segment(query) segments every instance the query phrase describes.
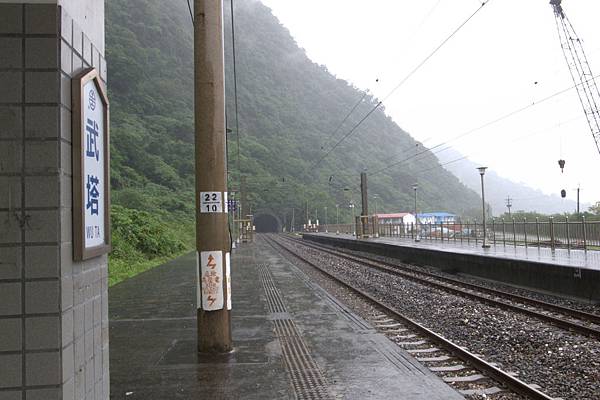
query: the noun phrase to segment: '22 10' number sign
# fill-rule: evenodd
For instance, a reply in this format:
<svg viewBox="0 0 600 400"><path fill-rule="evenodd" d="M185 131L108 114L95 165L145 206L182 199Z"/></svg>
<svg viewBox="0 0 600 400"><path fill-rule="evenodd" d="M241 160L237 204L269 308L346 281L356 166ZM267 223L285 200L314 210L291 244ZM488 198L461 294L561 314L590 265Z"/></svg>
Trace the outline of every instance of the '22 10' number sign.
<svg viewBox="0 0 600 400"><path fill-rule="evenodd" d="M227 201L227 192L201 192L201 200L200 209L201 213L219 213L223 212L223 193L225 197L225 204Z"/></svg>

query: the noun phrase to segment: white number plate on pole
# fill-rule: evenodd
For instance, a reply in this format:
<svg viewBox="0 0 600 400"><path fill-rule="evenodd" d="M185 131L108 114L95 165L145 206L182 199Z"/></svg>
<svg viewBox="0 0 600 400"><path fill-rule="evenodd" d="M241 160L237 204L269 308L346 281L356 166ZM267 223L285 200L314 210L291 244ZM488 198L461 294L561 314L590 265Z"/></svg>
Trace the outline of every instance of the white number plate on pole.
<svg viewBox="0 0 600 400"><path fill-rule="evenodd" d="M223 213L223 199L222 192L201 192L200 209L201 213Z"/></svg>

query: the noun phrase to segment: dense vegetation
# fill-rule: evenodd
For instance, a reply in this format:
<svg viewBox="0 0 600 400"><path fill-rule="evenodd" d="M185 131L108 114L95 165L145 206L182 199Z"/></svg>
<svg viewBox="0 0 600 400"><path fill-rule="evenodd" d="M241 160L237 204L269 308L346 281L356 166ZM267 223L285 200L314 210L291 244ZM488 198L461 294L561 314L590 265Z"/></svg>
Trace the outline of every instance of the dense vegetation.
<svg viewBox="0 0 600 400"><path fill-rule="evenodd" d="M565 213L545 214L531 211L517 210L509 215L508 213L504 213L499 216L498 219L503 219L510 222L513 218L516 221L521 221L525 220L529 221L533 221L537 218L540 221L548 221L551 216L556 221L563 221L568 218L571 221L581 221L583 217L587 221L600 221L600 210L598 207L599 203L586 210L581 210L579 214L575 212L571 213Z"/></svg>
<svg viewBox="0 0 600 400"><path fill-rule="evenodd" d="M182 252L186 250L193 234L192 230L184 231L176 230L151 213L114 205L111 211L112 239L114 248L111 257L111 270L109 281L111 285L138 273L159 262Z"/></svg>
<svg viewBox="0 0 600 400"><path fill-rule="evenodd" d="M372 172L414 153L417 143L388 117L383 107L371 115L359 129L315 168L314 162L370 110L379 101L368 94L335 136L333 130L364 93L310 60L266 7L254 0L236 0L236 37L239 113L242 173L247 176L251 211L269 210L289 222L294 207L297 226L303 223L307 203L310 216L339 204L341 221L349 221L351 211L347 206L352 201L359 205L359 173L364 170ZM139 265L144 266L192 247L194 206L193 193L193 87L192 26L185 1L135 0L108 0L106 4L107 20L107 53L112 116L112 180L114 212L113 221L115 250L110 260L113 272ZM369 176L370 193L379 194L378 210L392 212L412 209L413 183L419 181L420 208L429 211L445 210L465 215L477 215L480 208L478 195L443 168L435 168L437 161L411 161ZM234 129L229 142L230 188L237 187L239 173L237 169L233 99L231 43L229 9L225 11L226 43L226 74L228 127Z"/></svg>
<svg viewBox="0 0 600 400"><path fill-rule="evenodd" d="M113 251L110 257L110 282L113 284L191 248L194 242L193 150L192 81L191 35L187 26L190 22L186 15L160 1L143 1L108 0L106 6L106 21L107 57L109 65L109 92L111 103L112 140L111 144L112 158L111 163Z"/></svg>

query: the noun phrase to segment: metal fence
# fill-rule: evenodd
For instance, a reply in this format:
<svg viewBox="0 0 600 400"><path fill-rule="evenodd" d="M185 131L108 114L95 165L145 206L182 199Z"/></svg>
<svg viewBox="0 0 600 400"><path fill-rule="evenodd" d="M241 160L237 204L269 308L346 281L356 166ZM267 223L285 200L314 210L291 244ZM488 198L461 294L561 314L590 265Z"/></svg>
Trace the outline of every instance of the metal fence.
<svg viewBox="0 0 600 400"><path fill-rule="evenodd" d="M319 225L311 227L311 229L307 229L307 231L314 232L319 232L323 233L327 232L329 233L352 234L356 233L354 224L330 224L328 225Z"/></svg>
<svg viewBox="0 0 600 400"><path fill-rule="evenodd" d="M486 223L486 241L492 245L502 245L594 250L600 250L600 221L587 221L583 218L576 221L565 219L559 220L552 218L547 221L538 221L494 219ZM378 224L376 229L378 236L385 237L417 238L425 240L480 244L483 240L483 223L475 221L465 221L467 222L449 223L405 224ZM314 232L345 233L350 234L356 232L353 225L348 224L317 226Z"/></svg>

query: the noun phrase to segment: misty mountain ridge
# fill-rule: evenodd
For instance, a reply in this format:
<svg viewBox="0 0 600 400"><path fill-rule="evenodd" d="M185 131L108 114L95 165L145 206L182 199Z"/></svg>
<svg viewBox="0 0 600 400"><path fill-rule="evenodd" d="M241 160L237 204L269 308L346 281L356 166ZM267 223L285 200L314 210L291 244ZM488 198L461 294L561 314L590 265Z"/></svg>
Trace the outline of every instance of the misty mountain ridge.
<svg viewBox="0 0 600 400"><path fill-rule="evenodd" d="M315 167L315 163L377 104L378 100L330 73L325 66L314 63L267 7L255 0L239 0L235 2L237 88L241 160L241 173L247 177L251 210L267 210L288 221L294 207L298 224L304 222L306 207L310 218L322 214L324 206L333 211L339 204L340 220L349 221L352 210L347 206L351 203L360 204L360 173L368 168L370 197L378 193L378 212L389 212L413 210L413 184L419 180L419 208L423 211L446 211L466 216L477 216L481 209L479 191L468 188L451 173L440 167L426 174L421 173L439 165L432 152L427 152L428 160L417 159L391 167L392 163L402 159L406 149L415 148L418 143L386 114L383 107L376 110L345 140ZM193 31L186 3L154 0L107 0L107 57L110 67L109 93L112 101L112 179L114 203L131 208L184 214L194 218ZM227 126L234 131L228 136L229 190L237 190L239 171L237 166L231 26L229 2L224 3ZM355 105L355 110L339 131L334 130Z"/></svg>

